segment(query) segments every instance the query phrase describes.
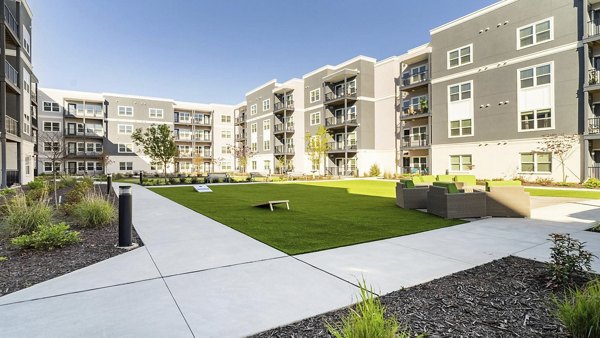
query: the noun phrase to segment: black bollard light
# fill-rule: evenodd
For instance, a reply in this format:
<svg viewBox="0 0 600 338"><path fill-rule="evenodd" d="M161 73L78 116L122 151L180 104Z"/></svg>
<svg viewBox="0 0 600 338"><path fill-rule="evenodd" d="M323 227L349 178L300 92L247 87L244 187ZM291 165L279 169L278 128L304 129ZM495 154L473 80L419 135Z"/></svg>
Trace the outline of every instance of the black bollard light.
<svg viewBox="0 0 600 338"><path fill-rule="evenodd" d="M112 174L107 174L107 195L110 195L112 188Z"/></svg>
<svg viewBox="0 0 600 338"><path fill-rule="evenodd" d="M140 171L139 176L139 184L142 185L143 185L143 176L144 176L142 171Z"/></svg>
<svg viewBox="0 0 600 338"><path fill-rule="evenodd" d="M132 199L131 186L119 186L119 234L118 247L132 247Z"/></svg>

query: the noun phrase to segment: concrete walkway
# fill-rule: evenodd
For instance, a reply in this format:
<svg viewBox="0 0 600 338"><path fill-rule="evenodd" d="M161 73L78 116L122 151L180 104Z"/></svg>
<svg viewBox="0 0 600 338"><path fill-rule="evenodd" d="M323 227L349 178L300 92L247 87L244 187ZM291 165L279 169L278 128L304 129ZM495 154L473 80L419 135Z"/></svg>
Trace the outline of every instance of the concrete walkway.
<svg viewBox="0 0 600 338"><path fill-rule="evenodd" d="M234 337L252 334L352 304L357 294L356 282L363 278L381 294L428 281L509 255L545 260L549 257L548 233L567 232L586 242L591 251L600 254L600 234L582 231L600 218L600 201L578 201L534 209L532 219L486 219L434 231L291 257L234 230L138 186L134 186L134 225L146 246L91 266L0 298L0 335L10 337L142 336L147 337ZM600 272L600 261L594 261L594 269Z"/></svg>

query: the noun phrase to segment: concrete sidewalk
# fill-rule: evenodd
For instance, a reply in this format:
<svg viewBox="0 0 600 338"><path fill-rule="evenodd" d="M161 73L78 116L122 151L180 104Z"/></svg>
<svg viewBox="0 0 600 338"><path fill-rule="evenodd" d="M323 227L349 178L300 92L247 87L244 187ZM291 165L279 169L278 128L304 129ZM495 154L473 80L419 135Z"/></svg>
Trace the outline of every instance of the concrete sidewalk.
<svg viewBox="0 0 600 338"><path fill-rule="evenodd" d="M356 283L363 278L382 294L437 278L509 255L546 260L549 254L548 233L567 232L587 242L588 249L600 253L600 234L582 231L600 218L600 202L580 201L535 209L531 219L487 219L423 233L291 257L251 238L139 186L134 186L134 225L146 246L91 266L0 298L0 335L14 337L144 336L149 337L234 337L252 334L351 304L357 295ZM600 272L600 261L595 261L594 269Z"/></svg>

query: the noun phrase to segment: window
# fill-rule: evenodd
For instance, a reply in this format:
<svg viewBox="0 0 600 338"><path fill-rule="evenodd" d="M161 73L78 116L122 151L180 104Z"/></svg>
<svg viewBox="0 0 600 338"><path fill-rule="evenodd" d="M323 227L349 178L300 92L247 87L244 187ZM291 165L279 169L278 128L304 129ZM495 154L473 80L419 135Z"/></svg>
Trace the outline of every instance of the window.
<svg viewBox="0 0 600 338"><path fill-rule="evenodd" d="M86 170L89 171L94 171L95 169L95 162L86 162Z"/></svg>
<svg viewBox="0 0 600 338"><path fill-rule="evenodd" d="M264 140L263 143L263 150L265 151L269 151L271 149L270 144L270 140Z"/></svg>
<svg viewBox="0 0 600 338"><path fill-rule="evenodd" d="M31 36L29 32L25 27L22 31L23 39L23 46L27 54L31 55L31 43L30 45Z"/></svg>
<svg viewBox="0 0 600 338"><path fill-rule="evenodd" d="M448 51L448 69L453 68L472 63L472 44L470 45L464 46L454 50Z"/></svg>
<svg viewBox="0 0 600 338"><path fill-rule="evenodd" d="M468 171L472 169L472 156L470 155L451 155L450 158L450 170L454 172L461 172Z"/></svg>
<svg viewBox="0 0 600 338"><path fill-rule="evenodd" d="M103 166L101 162L96 162L96 171L101 171L103 170Z"/></svg>
<svg viewBox="0 0 600 338"><path fill-rule="evenodd" d="M251 133L256 133L257 131L257 123L253 123L252 125L251 123Z"/></svg>
<svg viewBox="0 0 600 338"><path fill-rule="evenodd" d="M225 130L221 132L221 137L224 139L231 139L232 135L232 132L228 130Z"/></svg>
<svg viewBox="0 0 600 338"><path fill-rule="evenodd" d="M553 19L549 18L535 23L518 29L518 49L524 48L552 40L553 38L553 33L552 29L553 23Z"/></svg>
<svg viewBox="0 0 600 338"><path fill-rule="evenodd" d="M253 152L257 151L257 144L256 142L252 142L251 145L251 151L255 151Z"/></svg>
<svg viewBox="0 0 600 338"><path fill-rule="evenodd" d="M252 161L251 166L252 166L252 170L256 170L257 168L257 161Z"/></svg>
<svg viewBox="0 0 600 338"><path fill-rule="evenodd" d="M224 154L232 154L232 148L229 146L222 146L221 153Z"/></svg>
<svg viewBox="0 0 600 338"><path fill-rule="evenodd" d="M119 162L119 169L125 171L132 171L133 169L133 163L131 162Z"/></svg>
<svg viewBox="0 0 600 338"><path fill-rule="evenodd" d="M60 110L60 108L58 103L45 101L43 103L43 110L46 112L59 112Z"/></svg>
<svg viewBox="0 0 600 338"><path fill-rule="evenodd" d="M268 131L270 130L271 122L271 120L263 120L263 130Z"/></svg>
<svg viewBox="0 0 600 338"><path fill-rule="evenodd" d="M263 101L263 106L262 108L263 112L264 112L270 109L270 101L271 103L270 99L267 99Z"/></svg>
<svg viewBox="0 0 600 338"><path fill-rule="evenodd" d="M221 115L221 122L224 123L231 123L232 119L233 118L229 115Z"/></svg>
<svg viewBox="0 0 600 338"><path fill-rule="evenodd" d="M258 105L255 104L251 105L250 110L250 115L254 115L257 114L257 106Z"/></svg>
<svg viewBox="0 0 600 338"><path fill-rule="evenodd" d="M227 161L225 161L221 163L221 169L224 170L228 171L232 170L232 166L231 162Z"/></svg>
<svg viewBox="0 0 600 338"><path fill-rule="evenodd" d="M133 151L133 144L129 143L124 143L126 144L118 144L118 152L121 153L132 153Z"/></svg>
<svg viewBox="0 0 600 338"><path fill-rule="evenodd" d="M132 134L133 132L133 125L125 124L119 124L118 127L118 134Z"/></svg>
<svg viewBox="0 0 600 338"><path fill-rule="evenodd" d="M320 112L310 113L310 125L319 125L321 122L321 116Z"/></svg>
<svg viewBox="0 0 600 338"><path fill-rule="evenodd" d="M30 175L31 171L31 158L32 157L28 156L25 159L25 173L26 175Z"/></svg>
<svg viewBox="0 0 600 338"><path fill-rule="evenodd" d="M552 80L551 71L551 64L547 64L538 66L520 70L519 72L520 82L520 89L539 86L550 84Z"/></svg>
<svg viewBox="0 0 600 338"><path fill-rule="evenodd" d="M44 151L48 152L55 151L57 152L60 151L60 146L59 142L44 142Z"/></svg>
<svg viewBox="0 0 600 338"><path fill-rule="evenodd" d="M467 82L465 83L449 86L449 102L453 102L470 99L472 96L472 82Z"/></svg>
<svg viewBox="0 0 600 338"><path fill-rule="evenodd" d="M270 171L271 169L271 161L269 160L264 160L264 170L266 171Z"/></svg>
<svg viewBox="0 0 600 338"><path fill-rule="evenodd" d="M467 136L471 136L473 135L472 124L472 120L470 119L464 119L466 120L462 120L450 121L450 136L453 137Z"/></svg>
<svg viewBox="0 0 600 338"><path fill-rule="evenodd" d="M149 117L152 118L162 119L164 116L164 111L163 109L153 108L149 108Z"/></svg>
<svg viewBox="0 0 600 338"><path fill-rule="evenodd" d="M47 172L51 172L54 170L58 172L59 170L60 172L60 162L56 162L54 163L54 167L52 166L52 162L44 162L44 171Z"/></svg>
<svg viewBox="0 0 600 338"><path fill-rule="evenodd" d="M542 173L548 173L552 172L552 164L551 153L530 153L521 153L521 172Z"/></svg>
<svg viewBox="0 0 600 338"><path fill-rule="evenodd" d="M129 106L118 106L118 115L121 116L133 116L133 107Z"/></svg>
<svg viewBox="0 0 600 338"><path fill-rule="evenodd" d="M314 103L315 102L320 101L320 88L318 88L311 91L310 92L310 103Z"/></svg>
<svg viewBox="0 0 600 338"><path fill-rule="evenodd" d="M544 109L540 110L521 112L520 116L521 118L521 130L526 130L545 129L552 128L552 118L551 109Z"/></svg>
<svg viewBox="0 0 600 338"><path fill-rule="evenodd" d="M43 123L44 131L49 132L59 132L60 130L60 123L58 122L45 122Z"/></svg>

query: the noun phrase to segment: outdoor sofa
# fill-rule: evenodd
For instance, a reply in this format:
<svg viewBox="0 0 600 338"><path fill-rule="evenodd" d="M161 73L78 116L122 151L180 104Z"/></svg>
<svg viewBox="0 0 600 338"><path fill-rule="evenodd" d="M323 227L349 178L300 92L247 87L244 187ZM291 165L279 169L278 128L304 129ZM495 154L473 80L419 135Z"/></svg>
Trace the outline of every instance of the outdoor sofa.
<svg viewBox="0 0 600 338"><path fill-rule="evenodd" d="M427 209L427 193L430 186L416 186L412 180L406 179L396 183L396 204L400 207L406 209Z"/></svg>
<svg viewBox="0 0 600 338"><path fill-rule="evenodd" d="M471 193L467 193L457 188L455 183L445 182L435 182L429 188L427 198L427 209L429 213L449 219L464 218L473 218L486 216L486 193L477 191Z"/></svg>
<svg viewBox="0 0 600 338"><path fill-rule="evenodd" d="M500 217L530 217L530 211L531 209L529 193L525 192L523 187L520 181L486 181L486 202L487 216Z"/></svg>

